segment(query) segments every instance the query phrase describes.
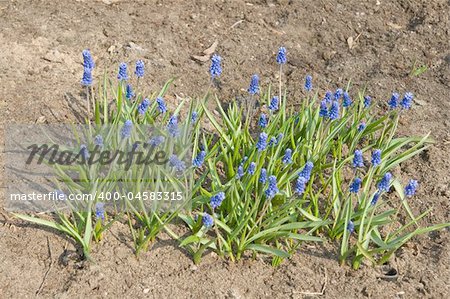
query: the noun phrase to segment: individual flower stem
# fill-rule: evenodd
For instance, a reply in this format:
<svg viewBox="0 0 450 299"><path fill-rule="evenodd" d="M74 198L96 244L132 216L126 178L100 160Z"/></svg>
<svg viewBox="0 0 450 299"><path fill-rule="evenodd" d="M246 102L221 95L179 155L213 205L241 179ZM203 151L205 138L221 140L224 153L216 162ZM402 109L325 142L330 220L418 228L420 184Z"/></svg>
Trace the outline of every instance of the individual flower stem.
<svg viewBox="0 0 450 299"><path fill-rule="evenodd" d="M136 88L136 92L135 90L136 94L135 96L137 99L137 94L139 90L138 88L139 88L140 77L137 78Z"/></svg>
<svg viewBox="0 0 450 299"><path fill-rule="evenodd" d="M86 86L86 91L87 107L87 119L89 123L90 117L90 102L89 95L90 91L89 90L89 86Z"/></svg>
<svg viewBox="0 0 450 299"><path fill-rule="evenodd" d="M279 107L281 108L282 91L282 64L280 64L279 82Z"/></svg>
<svg viewBox="0 0 450 299"><path fill-rule="evenodd" d="M251 108L253 101L253 95L251 95L249 101L247 103L247 112L245 126L246 130L248 130L250 126L251 118Z"/></svg>
<svg viewBox="0 0 450 299"><path fill-rule="evenodd" d="M223 257L222 249L222 245L219 230L217 224L217 218L213 210L212 214L214 221L214 229L217 237L218 247L217 249L218 251L219 256Z"/></svg>

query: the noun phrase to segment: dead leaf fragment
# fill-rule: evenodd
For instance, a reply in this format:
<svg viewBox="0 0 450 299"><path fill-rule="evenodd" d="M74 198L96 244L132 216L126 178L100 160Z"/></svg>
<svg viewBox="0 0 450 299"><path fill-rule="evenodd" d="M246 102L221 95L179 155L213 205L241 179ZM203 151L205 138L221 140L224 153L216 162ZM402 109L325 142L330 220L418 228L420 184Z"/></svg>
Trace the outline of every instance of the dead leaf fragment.
<svg viewBox="0 0 450 299"><path fill-rule="evenodd" d="M46 122L46 120L45 116L41 116L37 119L36 119L35 123L37 124L41 124Z"/></svg>
<svg viewBox="0 0 450 299"><path fill-rule="evenodd" d="M205 49L202 53L206 55L192 55L191 58L198 61L203 63L209 61L211 57L212 54L215 53L218 43L216 40L209 48Z"/></svg>
<svg viewBox="0 0 450 299"><path fill-rule="evenodd" d="M386 24L390 27L394 29L398 29L396 30L402 29L402 26L401 26L397 24L391 23L393 22L389 22Z"/></svg>
<svg viewBox="0 0 450 299"><path fill-rule="evenodd" d="M203 51L204 54L207 55L212 55L216 50L218 43L217 39L211 46Z"/></svg>
<svg viewBox="0 0 450 299"><path fill-rule="evenodd" d="M210 59L210 55L206 55L202 56L192 55L192 58L195 60L202 62L206 62Z"/></svg>
<svg viewBox="0 0 450 299"><path fill-rule="evenodd" d="M414 99L414 102L418 104L419 106L423 106L427 105L427 102L422 100L416 99Z"/></svg>
<svg viewBox="0 0 450 299"><path fill-rule="evenodd" d="M352 36L351 36L347 38L347 42L349 49L353 49L354 41Z"/></svg>

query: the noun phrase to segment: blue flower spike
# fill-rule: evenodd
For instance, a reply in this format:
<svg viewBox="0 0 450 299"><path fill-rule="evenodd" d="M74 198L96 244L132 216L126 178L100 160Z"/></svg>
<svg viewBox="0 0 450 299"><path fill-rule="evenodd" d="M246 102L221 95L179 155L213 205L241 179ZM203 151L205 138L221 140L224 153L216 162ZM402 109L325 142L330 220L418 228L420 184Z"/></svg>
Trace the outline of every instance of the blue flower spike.
<svg viewBox="0 0 450 299"><path fill-rule="evenodd" d="M380 191L388 192L390 188L391 178L392 180L392 174L389 172L387 172L380 181L377 186Z"/></svg>
<svg viewBox="0 0 450 299"><path fill-rule="evenodd" d="M414 97L412 93L410 92L406 92L404 96L400 103L401 107L406 110L410 109L412 105L412 102Z"/></svg>
<svg viewBox="0 0 450 299"><path fill-rule="evenodd" d="M127 81L128 79L127 68L127 64L125 63L121 63L119 66L118 75L117 77L119 81Z"/></svg>
<svg viewBox="0 0 450 299"><path fill-rule="evenodd" d="M304 89L309 92L311 91L313 87L312 84L312 76L308 75L305 78L305 82Z"/></svg>
<svg viewBox="0 0 450 299"><path fill-rule="evenodd" d="M350 187L350 192L352 193L356 193L354 194L358 193L360 188L361 188L362 180L361 178L355 178L351 184Z"/></svg>
<svg viewBox="0 0 450 299"><path fill-rule="evenodd" d="M406 186L404 191L406 196L409 197L411 197L415 195L416 191L417 187L418 189L418 184L417 180L415 180L411 179Z"/></svg>
<svg viewBox="0 0 450 299"><path fill-rule="evenodd" d="M212 209L215 209L219 207L225 198L225 193L223 192L219 192L210 198L210 204Z"/></svg>
<svg viewBox="0 0 450 299"><path fill-rule="evenodd" d="M335 120L339 118L339 102L335 100L336 101L333 101L331 106L328 112L328 116L330 120Z"/></svg>
<svg viewBox="0 0 450 299"><path fill-rule="evenodd" d="M265 194L268 199L272 199L279 191L278 187L277 186L277 180L275 176L274 175L270 175L268 180L269 182L268 188L266 189Z"/></svg>
<svg viewBox="0 0 450 299"><path fill-rule="evenodd" d="M255 74L251 77L251 81L249 86L248 91L250 95L254 95L258 93L259 93L259 79L258 75Z"/></svg>
<svg viewBox="0 0 450 299"><path fill-rule="evenodd" d="M221 63L222 59L219 55L215 54L214 54L211 59L211 63L209 71L212 79L220 77L220 76L222 72L222 68Z"/></svg>
<svg viewBox="0 0 450 299"><path fill-rule="evenodd" d="M202 223L204 227L208 229L212 227L214 223L214 220L212 216L206 213L204 213L204 215L202 217Z"/></svg>
<svg viewBox="0 0 450 299"><path fill-rule="evenodd" d="M399 103L398 102L400 96L399 94L394 92L391 97L389 101L388 102L389 108L391 109L395 109L397 108Z"/></svg>
<svg viewBox="0 0 450 299"><path fill-rule="evenodd" d="M261 152L265 150L267 146L267 142L268 136L265 132L261 132L263 133L260 133L258 141L256 145L258 152Z"/></svg>
<svg viewBox="0 0 450 299"><path fill-rule="evenodd" d="M145 66L143 61L141 60L137 60L139 61L136 61L135 71L135 75L139 78L142 78L144 76L145 72Z"/></svg>
<svg viewBox="0 0 450 299"><path fill-rule="evenodd" d="M381 156L382 153L380 149L375 149L372 153L371 164L372 162L373 167L376 167L381 164L382 161Z"/></svg>
<svg viewBox="0 0 450 299"><path fill-rule="evenodd" d="M285 47L280 47L277 54L276 60L278 64L283 65L281 64L286 64L287 60L287 52Z"/></svg>
<svg viewBox="0 0 450 299"><path fill-rule="evenodd" d="M200 151L194 159L192 164L193 164L194 167L199 168L203 165L205 157L206 157L206 151L202 150L204 151Z"/></svg>
<svg viewBox="0 0 450 299"><path fill-rule="evenodd" d="M83 64L84 68L87 68L91 70L95 67L95 64L92 56L90 52L90 50L86 49L82 51L83 60Z"/></svg>
<svg viewBox="0 0 450 299"><path fill-rule="evenodd" d="M353 163L353 167L356 168L360 167L364 167L364 165L363 154L361 150L355 150L354 154Z"/></svg>

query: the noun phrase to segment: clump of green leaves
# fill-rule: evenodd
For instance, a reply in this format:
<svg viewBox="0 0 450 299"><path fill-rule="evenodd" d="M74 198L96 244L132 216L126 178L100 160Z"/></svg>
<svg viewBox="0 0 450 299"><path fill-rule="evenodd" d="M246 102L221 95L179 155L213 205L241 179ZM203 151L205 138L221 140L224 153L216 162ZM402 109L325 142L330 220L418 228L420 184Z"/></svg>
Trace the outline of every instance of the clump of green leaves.
<svg viewBox="0 0 450 299"><path fill-rule="evenodd" d="M259 252L274 256L273 264L278 265L282 259L290 256L305 241L322 241L328 237L341 241L341 261L351 259L354 267L358 268L362 259L366 258L374 263L386 261L394 251L415 235L448 226L448 223L420 229L419 222L429 211L416 216L412 213L398 177L388 183L398 196L394 198L384 192L376 203L373 198L377 191L377 184L387 172L426 149L432 142L428 135L424 137L395 137L400 113L393 110L377 118L367 100L361 92L351 106L339 108L340 117L333 120L322 113L316 93L301 101L299 109L288 107L285 96L279 111L264 111L268 118L268 124L258 128L259 113L252 121L237 103L231 103L225 111L218 100L219 119L204 105L205 115L214 126L219 140L207 143L209 154L205 163L203 178L206 183L193 202L197 210L190 214L181 216L193 233L180 243L192 252L195 262L199 262L204 251L212 250L233 260L240 259L246 251L254 256ZM278 191L274 197L268 197L266 191L270 186L266 179L261 180L263 168L267 176L272 175L276 177ZM365 158L364 166L356 170L352 165L353 153L360 148ZM315 165L309 179L301 181L305 186L296 187L308 160ZM261 151L257 149L258 136L263 131L273 143ZM382 164L374 166L370 161L371 152L376 149L382 150ZM351 194L348 187L356 176L361 179L361 191ZM225 192L225 200L216 208L212 198L218 192ZM202 215L211 214L215 224L211 227L202 222ZM260 99L262 104L270 105L270 91ZM284 159L287 150L292 152L291 159L287 164ZM411 219L405 223L400 219L403 214Z"/></svg>
<svg viewBox="0 0 450 299"><path fill-rule="evenodd" d="M432 145L430 137L398 137L396 131L402 111L392 110L379 116L374 109L370 99L361 92L351 101L348 87L342 99L342 89L334 95L330 93L322 100L312 92L312 78L308 75L305 98L297 102L282 95L282 65L286 63L286 50L281 47L277 61L280 65L279 97L273 97L270 89L259 97L259 77L254 74L249 89L250 97L241 104L233 102L225 109L216 96L214 105L206 105L210 95L198 103L192 101L186 110L183 101L170 113L162 99L172 81L167 82L160 92L144 97L145 91L138 90L135 95L126 84L126 64L121 64L118 85L104 77L95 94L92 85L92 59L87 51L82 84L87 86L88 111L93 111L92 119L88 112L85 149L97 146L99 134L104 145L124 150L141 146L135 141L156 136L155 127L168 128L175 123L178 141L165 144L163 150L167 153L177 153L174 164L180 163L178 170L156 165L149 167L133 164L125 171L114 164L106 168L99 165L53 166L59 182L64 182L64 186L57 185L73 194L88 194L93 198L83 205L69 206L68 211L57 211L55 221L19 214L19 218L56 229L75 239L81 245L85 257L89 258L92 240L100 242L103 235L118 218L125 218L128 223L136 254L146 249L163 229L190 252L197 264L207 251L215 251L218 255L236 261L247 255L265 254L273 257L272 264L277 265L290 256L305 242L321 242L331 239L340 242L340 259L342 263L350 262L357 269L365 258L373 263L383 263L402 245L416 235L445 227L449 224L421 227L420 222L430 210L415 216L409 204L413 191L405 192L401 177L391 178L390 171ZM144 192L164 189L183 190L183 204L174 206L148 197L154 203L145 205ZM104 209L105 194L113 191L126 196L131 193L135 203L125 200ZM191 232L181 237L168 227L178 216ZM215 56L209 72L215 85L221 73L220 57ZM201 127L203 116L214 126L212 132ZM143 64L136 71L138 85L143 73ZM402 107L408 110L412 98L405 97ZM125 138L121 132L125 126L135 126L135 130L127 130ZM181 161L192 161L192 153L194 157L194 165L186 167ZM262 109L256 113L253 107L258 102ZM82 139L77 139L77 150L81 147ZM151 132L144 129L146 125L153 126ZM373 157L375 151L381 153L377 159ZM76 181L68 173L77 174ZM360 161L355 162L357 150ZM215 114L211 106L218 107Z"/></svg>

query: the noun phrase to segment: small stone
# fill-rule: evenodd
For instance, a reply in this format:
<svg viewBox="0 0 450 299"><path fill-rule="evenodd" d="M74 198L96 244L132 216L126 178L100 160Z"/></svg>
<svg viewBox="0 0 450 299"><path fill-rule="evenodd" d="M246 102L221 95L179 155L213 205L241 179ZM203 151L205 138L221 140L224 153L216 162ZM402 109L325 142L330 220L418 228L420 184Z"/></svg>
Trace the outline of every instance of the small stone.
<svg viewBox="0 0 450 299"><path fill-rule="evenodd" d="M149 288L145 288L143 291L144 294L148 294L150 291L150 289Z"/></svg>
<svg viewBox="0 0 450 299"><path fill-rule="evenodd" d="M195 265L192 265L190 268L191 271L197 271L198 269L199 268Z"/></svg>
<svg viewBox="0 0 450 299"><path fill-rule="evenodd" d="M44 54L46 55L42 58L50 62L62 63L63 61L63 55L56 49L52 49L51 51L46 54Z"/></svg>
<svg viewBox="0 0 450 299"><path fill-rule="evenodd" d="M337 52L326 50L328 51L324 51L322 55L323 59L325 60L329 60L333 58L336 53Z"/></svg>
<svg viewBox="0 0 450 299"><path fill-rule="evenodd" d="M413 101L419 105L419 106L423 106L427 105L427 102L422 100L420 100L416 98L415 97Z"/></svg>

